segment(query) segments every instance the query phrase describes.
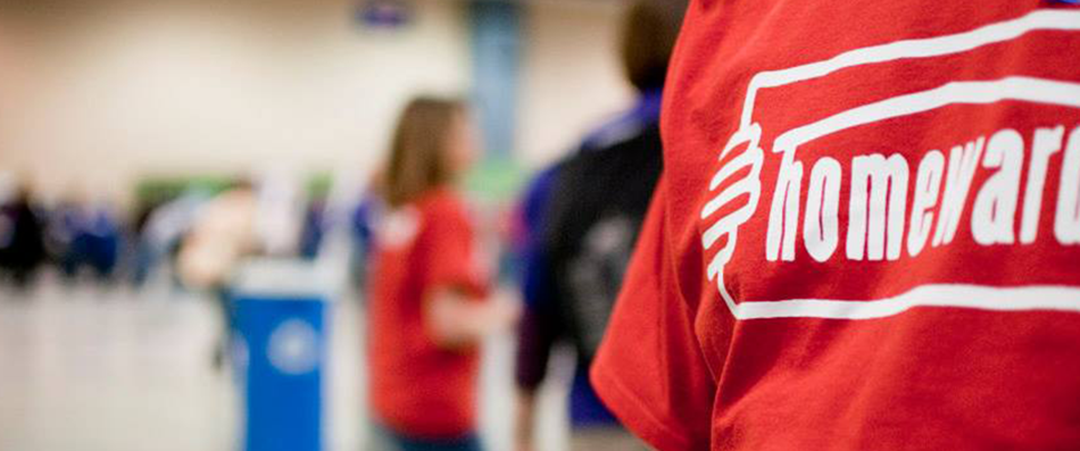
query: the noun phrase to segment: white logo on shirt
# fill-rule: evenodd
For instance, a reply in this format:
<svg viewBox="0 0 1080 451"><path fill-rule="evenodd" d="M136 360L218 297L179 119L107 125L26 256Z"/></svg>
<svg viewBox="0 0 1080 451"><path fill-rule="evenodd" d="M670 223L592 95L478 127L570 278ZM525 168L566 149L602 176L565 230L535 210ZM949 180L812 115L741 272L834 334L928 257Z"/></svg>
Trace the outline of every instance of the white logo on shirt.
<svg viewBox="0 0 1080 451"><path fill-rule="evenodd" d="M904 248L914 257L926 247L946 245L953 240L969 196L975 195L971 225L972 237L980 245L1030 243L1036 239L1049 157L1064 151L1053 238L1063 245L1080 244L1080 128L1075 124L1049 124L1030 135L1031 159L1022 211L1018 206L1025 137L1010 128L951 147L947 154L936 149L926 152L912 178L908 161L901 155L867 154L851 159L849 221L845 249L839 250L838 214L842 168L837 159L821 157L810 171L802 238L809 255L817 261L826 261L840 253L850 260L897 260ZM1066 287L1037 286L996 288L967 285L924 285L892 298L862 302L816 299L737 303L725 287L724 268L731 260L738 241L739 228L756 213L761 191L760 175L766 152L761 147L762 127L753 118L756 95L763 90L823 77L842 69L899 60L951 55L1010 40L1038 30L1080 31L1080 11L1044 10L963 33L932 38L900 41L846 52L831 59L782 70L759 73L750 81L738 130L731 137L718 158L727 161L710 181L711 198L703 207L700 219L712 221L701 237L704 249L714 252L706 272L737 319L800 317L864 319L895 315L916 306L947 306L1002 310L1054 309L1080 312L1080 290ZM765 258L769 261L794 261L805 167L794 156L802 144L851 128L959 104L984 105L1008 100L1080 108L1080 83L1019 76L990 80L956 81L931 89L862 105L779 134L770 151L782 157L769 216ZM973 173L979 167L996 171L977 193L970 192ZM1017 213L1022 218L1018 237L1012 228ZM906 205L908 189L914 189L912 205ZM940 205L937 217L929 210Z"/></svg>

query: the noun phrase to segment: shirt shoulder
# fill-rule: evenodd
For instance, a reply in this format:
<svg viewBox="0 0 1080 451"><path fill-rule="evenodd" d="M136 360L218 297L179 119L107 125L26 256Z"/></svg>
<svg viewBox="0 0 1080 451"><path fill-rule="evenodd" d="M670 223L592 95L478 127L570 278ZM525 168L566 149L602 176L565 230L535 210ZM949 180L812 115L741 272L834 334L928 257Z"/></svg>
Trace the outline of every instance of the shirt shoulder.
<svg viewBox="0 0 1080 451"><path fill-rule="evenodd" d="M461 194L451 188L440 188L425 195L416 202L415 206L420 213L422 218L426 222L451 222L457 225L469 224L469 208Z"/></svg>

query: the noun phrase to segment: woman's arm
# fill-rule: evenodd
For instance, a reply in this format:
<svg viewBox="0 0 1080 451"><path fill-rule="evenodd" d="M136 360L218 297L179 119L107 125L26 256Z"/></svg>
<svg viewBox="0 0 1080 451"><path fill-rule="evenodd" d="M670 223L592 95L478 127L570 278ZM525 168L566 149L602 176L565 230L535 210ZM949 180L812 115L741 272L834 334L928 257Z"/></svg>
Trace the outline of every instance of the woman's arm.
<svg viewBox="0 0 1080 451"><path fill-rule="evenodd" d="M516 303L494 300L487 302L478 302L457 290L439 289L430 296L425 306L424 316L426 328L436 343L443 347L453 349L465 348L477 345L486 337L511 327L520 318L521 308Z"/></svg>

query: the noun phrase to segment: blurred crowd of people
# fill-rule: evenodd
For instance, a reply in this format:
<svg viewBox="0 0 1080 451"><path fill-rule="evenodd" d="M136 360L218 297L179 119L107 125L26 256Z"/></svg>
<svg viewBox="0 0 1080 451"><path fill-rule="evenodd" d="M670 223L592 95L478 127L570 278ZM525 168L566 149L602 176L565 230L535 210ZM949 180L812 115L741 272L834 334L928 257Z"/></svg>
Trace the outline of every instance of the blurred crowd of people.
<svg viewBox="0 0 1080 451"><path fill-rule="evenodd" d="M82 277L88 277L107 283L120 277L125 242L130 233L113 208L106 204L96 204L73 199L65 200L50 207L37 201L29 187L21 186L3 202L0 212L0 266L5 280L17 289L26 289L35 281L40 269L46 265L53 265L67 282L72 282Z"/></svg>
<svg viewBox="0 0 1080 451"><path fill-rule="evenodd" d="M58 274L64 283L72 284L82 281L90 281L104 285L125 284L141 288L157 276L179 287L202 287L204 283L185 283L179 266L181 249L198 247L193 242L211 241L215 245L207 247L222 251L230 247L219 245L237 231L219 225L235 219L236 210L229 200L238 198L237 193L247 193L253 205L255 193L251 182L239 178L224 187L210 188L194 183L174 194L141 200L129 211L105 201L90 201L74 196L50 203L43 200L25 183L6 195L0 194L0 281L19 290L27 290L49 269ZM324 215L327 206L323 196L316 194L303 201L302 218L295 218L302 235L294 239L296 244L278 255L311 259L316 255L327 225ZM254 226L240 225L244 235L255 236ZM363 223L350 226L358 235L368 228ZM351 219L365 221L363 211L358 208ZM213 265L214 256L194 266Z"/></svg>

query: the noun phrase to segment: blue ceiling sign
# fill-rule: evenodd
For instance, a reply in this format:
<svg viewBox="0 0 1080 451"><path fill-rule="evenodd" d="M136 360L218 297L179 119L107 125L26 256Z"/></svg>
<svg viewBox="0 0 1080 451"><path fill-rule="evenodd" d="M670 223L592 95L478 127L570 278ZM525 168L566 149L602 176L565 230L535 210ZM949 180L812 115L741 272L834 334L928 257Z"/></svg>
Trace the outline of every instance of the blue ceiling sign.
<svg viewBox="0 0 1080 451"><path fill-rule="evenodd" d="M359 7L356 14L356 20L363 26L368 28L391 29L404 27L412 21L413 13L412 9L407 2L400 0L366 0Z"/></svg>

